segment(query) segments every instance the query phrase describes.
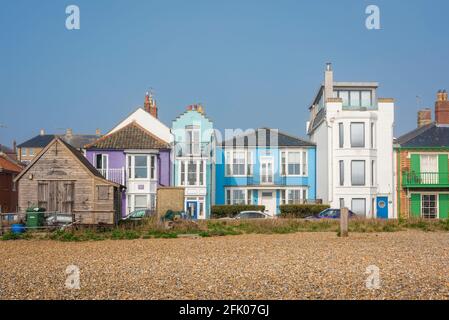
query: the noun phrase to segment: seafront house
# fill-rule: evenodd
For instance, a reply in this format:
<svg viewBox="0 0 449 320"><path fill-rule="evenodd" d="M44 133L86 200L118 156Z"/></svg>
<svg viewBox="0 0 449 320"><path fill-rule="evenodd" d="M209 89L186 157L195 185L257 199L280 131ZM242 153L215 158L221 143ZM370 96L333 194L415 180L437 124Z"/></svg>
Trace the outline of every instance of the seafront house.
<svg viewBox="0 0 449 320"><path fill-rule="evenodd" d="M214 204L214 194L215 190L214 181L214 157L215 139L213 123L205 114L202 105L190 105L185 112L180 115L173 121L172 128L172 132L174 137L173 148L173 173L172 178L174 186L185 187L185 211L192 219L206 219L210 217L211 204Z"/></svg>
<svg viewBox="0 0 449 320"><path fill-rule="evenodd" d="M17 186L14 180L17 175L23 170L22 166L13 159L7 154L0 151L0 213L4 213L17 212L18 202L18 197Z"/></svg>
<svg viewBox="0 0 449 320"><path fill-rule="evenodd" d="M18 185L19 201L19 213L25 213L28 208L33 207L46 208L46 214L62 214L72 216L73 222L83 225L97 225L102 224L111 225L118 222L120 215L120 190L122 186L106 179L87 160L81 152L59 137L55 137L31 162L14 180Z"/></svg>
<svg viewBox="0 0 449 320"><path fill-rule="evenodd" d="M395 151L397 203L397 210L402 218L448 219L449 215L449 164L448 160L449 150L449 106L448 95L446 91L439 91L435 105L435 121L432 123L432 112L429 108L418 112L418 128L402 136L395 141Z"/></svg>
<svg viewBox="0 0 449 320"><path fill-rule="evenodd" d="M316 198L315 165L315 143L269 128L262 128L255 130L250 130L223 142L216 147L216 204L239 205L263 205L269 215L274 216L280 213L280 204L298 204L310 202L314 202Z"/></svg>
<svg viewBox="0 0 449 320"><path fill-rule="evenodd" d="M309 109L310 113L310 120L307 124L307 132L312 142L316 143L317 171L317 198L322 199L324 203L328 203L334 208L347 207L360 216L376 218L397 218L394 208L393 145L394 100L377 97L378 82L334 82L332 64L327 64L323 83L319 88Z"/></svg>
<svg viewBox="0 0 449 320"><path fill-rule="evenodd" d="M65 141L78 150L83 152L84 145L91 143L96 140L101 136L100 132L97 128L96 134L74 134L72 129L67 129L65 134L46 134L44 130L40 129L40 134L22 143L17 146L17 160L25 164L29 164L39 152L43 149L57 136Z"/></svg>
<svg viewBox="0 0 449 320"><path fill-rule="evenodd" d="M145 209L156 210L157 190L159 186L169 186L171 169L170 158L171 151L170 146L170 129L162 124L157 118L157 109L156 102L148 92L145 97L144 109L140 108L107 134L96 141L86 146L86 156L90 163L107 179L127 187L122 196L122 215L124 216L136 210Z"/></svg>

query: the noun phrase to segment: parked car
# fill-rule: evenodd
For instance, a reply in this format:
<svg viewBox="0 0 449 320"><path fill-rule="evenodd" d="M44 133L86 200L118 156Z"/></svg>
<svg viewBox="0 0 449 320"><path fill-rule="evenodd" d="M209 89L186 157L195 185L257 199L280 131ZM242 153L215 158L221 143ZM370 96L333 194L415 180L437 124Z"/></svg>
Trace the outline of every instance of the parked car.
<svg viewBox="0 0 449 320"><path fill-rule="evenodd" d="M154 210L148 209L140 209L132 212L123 218L121 219L124 220L140 220L146 217L148 217L154 214Z"/></svg>
<svg viewBox="0 0 449 320"><path fill-rule="evenodd" d="M272 218L271 216L261 211L245 211L241 212L233 218L236 219L265 219Z"/></svg>
<svg viewBox="0 0 449 320"><path fill-rule="evenodd" d="M334 209L328 208L317 214L306 217L305 219L311 220L324 219L339 219L341 210L339 209ZM350 210L349 211L349 218L356 218L357 216L355 213Z"/></svg>

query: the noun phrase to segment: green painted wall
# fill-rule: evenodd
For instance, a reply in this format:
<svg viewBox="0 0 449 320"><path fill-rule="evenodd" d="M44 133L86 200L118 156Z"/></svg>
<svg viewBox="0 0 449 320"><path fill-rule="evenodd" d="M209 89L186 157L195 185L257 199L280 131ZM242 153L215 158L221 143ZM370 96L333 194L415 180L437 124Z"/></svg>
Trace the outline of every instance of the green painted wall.
<svg viewBox="0 0 449 320"><path fill-rule="evenodd" d="M439 176L439 183L442 184L448 184L449 180L448 169L448 155L446 154L441 154L438 156Z"/></svg>
<svg viewBox="0 0 449 320"><path fill-rule="evenodd" d="M449 211L449 194L440 194L439 197L439 218L442 219L448 219Z"/></svg>
<svg viewBox="0 0 449 320"><path fill-rule="evenodd" d="M421 194L417 193L419 194L411 194L411 216L415 218L420 218L421 216Z"/></svg>

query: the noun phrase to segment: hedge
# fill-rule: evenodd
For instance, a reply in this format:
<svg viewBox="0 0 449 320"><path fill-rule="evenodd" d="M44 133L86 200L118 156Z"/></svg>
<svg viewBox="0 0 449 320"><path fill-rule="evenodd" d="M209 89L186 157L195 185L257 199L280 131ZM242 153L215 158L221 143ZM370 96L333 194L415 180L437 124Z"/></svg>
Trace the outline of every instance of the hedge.
<svg viewBox="0 0 449 320"><path fill-rule="evenodd" d="M286 218L304 218L313 215L317 214L326 209L330 208L330 206L329 205L307 204L296 204L292 205L281 205L280 208L281 213L280 216Z"/></svg>
<svg viewBox="0 0 449 320"><path fill-rule="evenodd" d="M265 210L265 206L252 205L216 205L211 207L211 218L215 218L215 219L219 218L228 217L233 217L243 211L263 211Z"/></svg>

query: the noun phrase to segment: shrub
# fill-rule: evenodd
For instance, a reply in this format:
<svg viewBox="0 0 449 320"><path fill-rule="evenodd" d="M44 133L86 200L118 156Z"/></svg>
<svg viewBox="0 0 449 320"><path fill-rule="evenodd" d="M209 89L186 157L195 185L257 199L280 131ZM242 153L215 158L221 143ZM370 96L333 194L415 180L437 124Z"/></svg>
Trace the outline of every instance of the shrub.
<svg viewBox="0 0 449 320"><path fill-rule="evenodd" d="M307 204L295 204L291 205L281 205L280 208L281 213L280 216L284 218L305 218L305 217L317 214L326 209L330 208L330 206L329 205Z"/></svg>
<svg viewBox="0 0 449 320"><path fill-rule="evenodd" d="M27 240L31 238L31 235L27 233L21 233L21 234L10 232L8 232L2 235L1 240L7 241L10 240Z"/></svg>
<svg viewBox="0 0 449 320"><path fill-rule="evenodd" d="M263 211L265 210L265 206L252 205L216 205L211 207L211 218L216 219L226 217L231 217L231 218L243 211Z"/></svg>

